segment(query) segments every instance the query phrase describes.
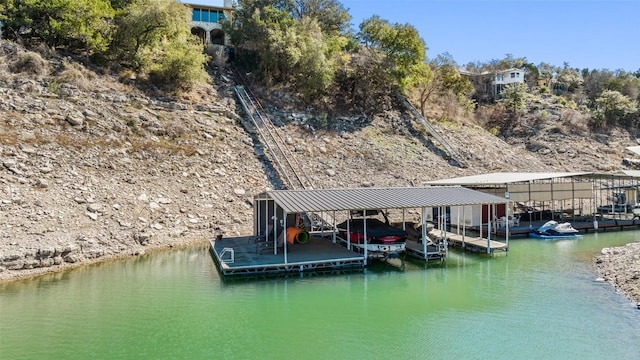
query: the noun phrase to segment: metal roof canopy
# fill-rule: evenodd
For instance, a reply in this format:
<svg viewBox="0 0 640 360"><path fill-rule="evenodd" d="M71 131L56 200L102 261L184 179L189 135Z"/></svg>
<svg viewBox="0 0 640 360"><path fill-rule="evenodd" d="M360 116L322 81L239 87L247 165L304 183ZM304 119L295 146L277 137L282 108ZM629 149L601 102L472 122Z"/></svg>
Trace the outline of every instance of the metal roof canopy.
<svg viewBox="0 0 640 360"><path fill-rule="evenodd" d="M630 146L626 148L626 149L632 152L637 155L640 155L640 146Z"/></svg>
<svg viewBox="0 0 640 360"><path fill-rule="evenodd" d="M259 194L255 198L259 200L272 199L287 213L350 210L383 209L392 209L453 206L491 204L502 204L510 201L508 199L458 186L434 186L415 188L410 187L402 188L369 188L335 189L291 190L274 190Z"/></svg>
<svg viewBox="0 0 640 360"><path fill-rule="evenodd" d="M464 186L479 185L501 185L520 182L527 182L537 180L547 180L559 178L576 177L587 177L595 174L591 172L533 172L529 173L525 172L519 173L510 173L505 172L501 173L496 173L484 174L462 177L438 180L427 182L427 184L434 185L460 185Z"/></svg>

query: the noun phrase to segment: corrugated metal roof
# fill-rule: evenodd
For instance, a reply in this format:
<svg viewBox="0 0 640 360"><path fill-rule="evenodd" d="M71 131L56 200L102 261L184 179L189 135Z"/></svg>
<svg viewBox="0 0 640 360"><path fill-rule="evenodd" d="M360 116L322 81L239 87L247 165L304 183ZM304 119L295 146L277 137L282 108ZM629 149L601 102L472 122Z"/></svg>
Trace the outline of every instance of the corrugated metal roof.
<svg viewBox="0 0 640 360"><path fill-rule="evenodd" d="M632 178L640 178L640 170L620 170L616 172L616 175L625 175Z"/></svg>
<svg viewBox="0 0 640 360"><path fill-rule="evenodd" d="M525 182L536 180L539 180L589 175L593 173L587 172L551 172L509 173L505 172L503 173L493 173L447 179L438 180L427 182L427 184L434 185L461 185L465 186L476 185L501 185L510 183Z"/></svg>
<svg viewBox="0 0 640 360"><path fill-rule="evenodd" d="M267 196L271 197L279 206L289 213L312 211L356 210L373 209L389 209L412 208L469 205L507 203L508 199L457 186L436 186L417 188L372 188L338 189L290 190L275 190L266 192ZM262 197L266 194L262 194L258 197Z"/></svg>
<svg viewBox="0 0 640 360"><path fill-rule="evenodd" d="M628 150L636 154L636 155L640 155L640 146L629 146L631 147L627 147L627 151Z"/></svg>

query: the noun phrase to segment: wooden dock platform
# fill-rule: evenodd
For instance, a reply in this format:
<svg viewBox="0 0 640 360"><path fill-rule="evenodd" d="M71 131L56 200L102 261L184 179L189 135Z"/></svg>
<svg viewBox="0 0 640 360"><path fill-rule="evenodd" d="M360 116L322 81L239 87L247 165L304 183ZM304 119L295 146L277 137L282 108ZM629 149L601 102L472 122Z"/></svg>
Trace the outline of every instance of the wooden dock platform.
<svg viewBox="0 0 640 360"><path fill-rule="evenodd" d="M264 275L290 273L299 273L319 270L362 269L366 263L363 256L352 251L339 244L334 244L328 239L312 236L306 244L288 244L287 260L285 264L285 256L282 249L278 249L278 254L274 254L272 250L265 251L257 246L253 235L243 237L226 237L221 240L210 239L212 256L220 272L225 276L244 275Z"/></svg>

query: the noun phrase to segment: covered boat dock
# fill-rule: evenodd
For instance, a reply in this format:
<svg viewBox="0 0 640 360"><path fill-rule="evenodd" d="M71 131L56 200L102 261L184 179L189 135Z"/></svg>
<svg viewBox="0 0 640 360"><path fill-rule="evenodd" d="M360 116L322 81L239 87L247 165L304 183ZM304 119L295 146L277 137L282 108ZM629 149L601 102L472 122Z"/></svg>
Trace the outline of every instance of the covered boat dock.
<svg viewBox="0 0 640 360"><path fill-rule="evenodd" d="M225 275L254 275L365 267L370 258L367 247L357 248L349 241L340 237L337 225L340 220L347 219L354 210L366 214L368 210L385 210L394 209L402 214L392 225L408 231L406 250L409 255L425 260L445 257L447 249L447 224L444 218L439 219L436 231L441 231L443 243L437 244L432 242L427 235L427 209L453 207L508 205L509 199L458 186L431 186L427 187L292 190L276 190L264 192L254 197L254 235L245 237L217 238L210 239L212 255L220 271ZM415 223L406 221L407 210L420 214L420 226L414 227ZM304 224L309 238L304 237L304 242L288 241L301 233L297 230ZM492 252L492 241L488 232L484 252ZM508 238L503 248L508 250Z"/></svg>
<svg viewBox="0 0 640 360"><path fill-rule="evenodd" d="M595 231L609 229L623 229L627 227L636 227L639 221L635 221L640 213L640 172L627 170L613 173L573 172L494 173L431 181L427 183L431 185L450 186L456 185L495 195L503 196L512 201L513 208L498 206L493 213L496 216L489 220L486 208L477 208L472 211L477 214L469 225L476 231L490 230L500 236L513 235L528 235L530 227L536 227L548 220L565 221L571 222L575 228L584 231ZM451 208L452 226L458 224L459 212Z"/></svg>

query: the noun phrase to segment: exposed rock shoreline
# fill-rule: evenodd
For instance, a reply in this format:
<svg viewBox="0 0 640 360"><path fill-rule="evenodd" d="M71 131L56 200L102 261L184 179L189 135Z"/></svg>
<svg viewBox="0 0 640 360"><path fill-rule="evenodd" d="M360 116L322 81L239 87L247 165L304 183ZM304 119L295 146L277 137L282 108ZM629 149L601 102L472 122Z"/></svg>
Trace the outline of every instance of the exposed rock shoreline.
<svg viewBox="0 0 640 360"><path fill-rule="evenodd" d="M99 75L78 65L71 76L48 75L62 64L55 58L46 61L52 69L34 74L13 74L7 68L21 51L14 45L0 42L0 281L7 281L111 259L139 255L152 250L205 242L219 226L228 235L244 235L252 233L252 196L276 186L277 177L252 133L243 128L227 76L213 76L214 82L180 98L153 97L106 75ZM614 130L606 135L558 128L559 118L577 119L546 107L549 124L523 119L510 137L499 138L470 122L433 124L460 155L467 168L452 166L436 142L405 114L392 109L373 118L345 117L330 119L330 131L315 129L320 120L313 114L272 108L273 120L289 148L318 188L377 186L421 186L428 180L501 171L609 171L622 168L624 147L637 144L630 134ZM629 268L619 264L629 257L637 262L640 246L636 243L623 252L611 250L598 264L606 279L638 301L637 271L626 277Z"/></svg>
<svg viewBox="0 0 640 360"><path fill-rule="evenodd" d="M612 248L604 248L601 253L597 258L596 263L598 269L604 280L612 284L615 288L623 293L627 296L640 308L640 243L630 243L624 246Z"/></svg>

